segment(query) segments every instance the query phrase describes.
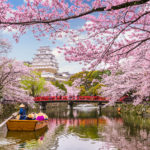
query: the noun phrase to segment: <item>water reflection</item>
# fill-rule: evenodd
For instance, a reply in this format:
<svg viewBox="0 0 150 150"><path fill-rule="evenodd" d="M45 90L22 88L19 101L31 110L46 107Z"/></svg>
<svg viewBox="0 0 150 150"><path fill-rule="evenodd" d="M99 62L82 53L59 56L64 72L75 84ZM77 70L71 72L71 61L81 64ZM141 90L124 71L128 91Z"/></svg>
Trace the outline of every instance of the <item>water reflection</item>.
<svg viewBox="0 0 150 150"><path fill-rule="evenodd" d="M16 148L17 149L19 150L24 149L28 147L28 148L32 148L38 145L36 144L43 140L44 134L46 133L47 129L48 128L43 128L43 129L33 132L22 132L12 131L8 131L7 134L6 138L7 140L15 142Z"/></svg>
<svg viewBox="0 0 150 150"><path fill-rule="evenodd" d="M38 130L34 132L22 132L12 131L8 131L7 134L6 138L9 139L15 139L15 140L20 142L20 143L33 140L37 140L41 137L45 135L44 134L47 130L47 128L43 128L43 129Z"/></svg>
<svg viewBox="0 0 150 150"><path fill-rule="evenodd" d="M99 116L96 106L87 106L89 107L93 107L93 109L90 108L83 111L84 107L80 105L76 107L72 110L64 109L56 109L56 108L48 110L47 114L49 114L48 126L48 130L46 130L35 132L19 132L8 132L4 139L3 135L3 142L5 139L5 145L10 145L6 142L11 142L10 148L11 150L14 145L15 149L23 149L28 150L32 149L41 150L85 150L83 149L90 150L146 150L150 150L150 119L145 119L141 117L134 116L130 116L126 114L107 113ZM5 146L1 144L1 139L0 141L0 148L5 148Z"/></svg>

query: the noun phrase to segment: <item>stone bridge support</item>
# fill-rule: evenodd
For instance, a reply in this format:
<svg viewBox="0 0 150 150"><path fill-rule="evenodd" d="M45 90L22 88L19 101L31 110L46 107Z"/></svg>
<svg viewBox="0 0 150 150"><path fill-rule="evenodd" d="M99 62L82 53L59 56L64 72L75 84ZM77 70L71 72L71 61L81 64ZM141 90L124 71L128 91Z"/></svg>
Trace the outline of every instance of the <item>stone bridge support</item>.
<svg viewBox="0 0 150 150"><path fill-rule="evenodd" d="M46 107L47 103L45 102L41 102L40 105L40 110L44 112L46 111Z"/></svg>
<svg viewBox="0 0 150 150"><path fill-rule="evenodd" d="M69 102L68 103L70 110L73 110L73 102L71 101Z"/></svg>

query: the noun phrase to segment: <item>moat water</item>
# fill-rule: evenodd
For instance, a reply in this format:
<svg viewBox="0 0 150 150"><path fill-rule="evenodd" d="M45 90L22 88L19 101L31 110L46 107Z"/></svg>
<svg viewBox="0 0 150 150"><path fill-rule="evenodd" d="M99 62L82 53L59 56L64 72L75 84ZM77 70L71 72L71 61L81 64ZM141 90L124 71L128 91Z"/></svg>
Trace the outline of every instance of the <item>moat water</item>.
<svg viewBox="0 0 150 150"><path fill-rule="evenodd" d="M104 113L100 114L97 107L89 104L81 104L77 106L71 111L68 109L61 108L57 108L51 109L46 112L49 117L48 124L48 128L34 132L13 132L7 131L6 125L0 129L0 150L45 150L150 150L150 118L143 118L139 116L134 116L118 113Z"/></svg>

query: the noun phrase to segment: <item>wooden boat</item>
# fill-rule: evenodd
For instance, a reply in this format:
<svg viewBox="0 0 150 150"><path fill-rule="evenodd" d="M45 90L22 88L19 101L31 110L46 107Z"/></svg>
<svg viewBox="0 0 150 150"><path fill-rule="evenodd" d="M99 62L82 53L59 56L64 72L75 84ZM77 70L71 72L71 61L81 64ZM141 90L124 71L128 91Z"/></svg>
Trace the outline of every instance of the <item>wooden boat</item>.
<svg viewBox="0 0 150 150"><path fill-rule="evenodd" d="M48 121L46 120L41 121L35 120L20 120L12 119L7 122L7 127L9 131L35 131L41 129L45 127L47 127Z"/></svg>

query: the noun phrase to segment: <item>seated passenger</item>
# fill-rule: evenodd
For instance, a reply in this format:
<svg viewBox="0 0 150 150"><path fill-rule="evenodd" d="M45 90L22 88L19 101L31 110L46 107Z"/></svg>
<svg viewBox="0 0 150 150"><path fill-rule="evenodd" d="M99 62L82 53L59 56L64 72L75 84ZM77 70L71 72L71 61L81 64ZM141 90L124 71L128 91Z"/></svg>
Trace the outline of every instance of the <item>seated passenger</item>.
<svg viewBox="0 0 150 150"><path fill-rule="evenodd" d="M48 120L48 117L45 113L44 115L44 119L47 120Z"/></svg>
<svg viewBox="0 0 150 150"><path fill-rule="evenodd" d="M20 118L19 119L21 120L25 120L26 118L26 113L25 106L26 105L22 104L21 103L19 112Z"/></svg>
<svg viewBox="0 0 150 150"><path fill-rule="evenodd" d="M37 117L37 114L33 112L34 113L30 113L33 115L33 119L34 121Z"/></svg>
<svg viewBox="0 0 150 150"><path fill-rule="evenodd" d="M26 119L27 120L33 120L34 116L31 114L29 114Z"/></svg>
<svg viewBox="0 0 150 150"><path fill-rule="evenodd" d="M44 119L44 117L43 113L39 112L41 113L36 114L38 115L36 119L36 120L41 121L45 120Z"/></svg>

